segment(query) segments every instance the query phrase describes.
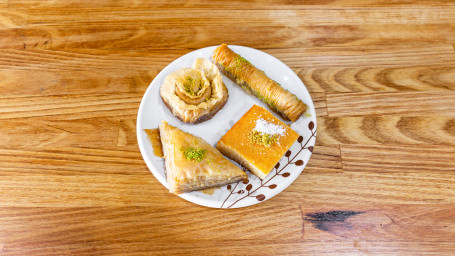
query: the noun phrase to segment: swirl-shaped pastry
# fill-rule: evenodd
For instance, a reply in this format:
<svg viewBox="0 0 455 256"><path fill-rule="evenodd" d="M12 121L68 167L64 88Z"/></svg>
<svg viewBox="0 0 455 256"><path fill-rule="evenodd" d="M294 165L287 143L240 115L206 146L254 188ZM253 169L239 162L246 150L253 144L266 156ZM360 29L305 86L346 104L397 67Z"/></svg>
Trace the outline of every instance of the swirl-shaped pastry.
<svg viewBox="0 0 455 256"><path fill-rule="evenodd" d="M215 65L207 59L197 58L194 62L192 68L183 68L176 71L167 76L163 84L160 89L160 95L164 103L172 113L175 116L185 123L189 123L196 124L210 119L222 108L227 101L228 97L228 91L222 80L221 73Z"/></svg>

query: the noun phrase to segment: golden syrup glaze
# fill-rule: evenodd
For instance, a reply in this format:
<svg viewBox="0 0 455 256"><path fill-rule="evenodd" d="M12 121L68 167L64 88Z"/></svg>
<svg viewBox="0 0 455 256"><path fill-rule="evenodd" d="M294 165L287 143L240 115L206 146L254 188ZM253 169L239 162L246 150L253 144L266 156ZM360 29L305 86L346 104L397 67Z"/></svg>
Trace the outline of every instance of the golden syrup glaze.
<svg viewBox="0 0 455 256"><path fill-rule="evenodd" d="M160 133L158 128L154 129L144 129L151 144L153 149L154 155L162 158L163 156L162 146L161 142Z"/></svg>
<svg viewBox="0 0 455 256"><path fill-rule="evenodd" d="M259 169L265 174L269 173L276 164L297 139L300 136L288 126L277 118L271 113L260 106L254 105L244 115L219 141L230 147ZM277 141L269 146L259 145L255 143L252 143L249 137L251 132L256 126L256 120L261 119L261 118L271 123L282 126L286 131L283 136L278 137Z"/></svg>
<svg viewBox="0 0 455 256"><path fill-rule="evenodd" d="M201 190L199 190L203 193L210 195L214 194L217 189L220 189L220 187L211 187L213 188L209 188Z"/></svg>

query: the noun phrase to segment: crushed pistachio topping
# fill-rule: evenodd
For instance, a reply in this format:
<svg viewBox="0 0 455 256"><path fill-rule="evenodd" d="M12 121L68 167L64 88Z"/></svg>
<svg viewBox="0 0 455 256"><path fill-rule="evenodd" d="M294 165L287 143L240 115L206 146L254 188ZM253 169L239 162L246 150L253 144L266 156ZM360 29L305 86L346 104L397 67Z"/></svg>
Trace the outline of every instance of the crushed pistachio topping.
<svg viewBox="0 0 455 256"><path fill-rule="evenodd" d="M252 143L268 147L277 141L277 135L273 135L261 132L255 130L251 130L249 135L249 139Z"/></svg>
<svg viewBox="0 0 455 256"><path fill-rule="evenodd" d="M195 96L200 89L201 87L201 82L199 79L195 79L189 76L188 77L187 76L183 85L186 93L191 94L189 95Z"/></svg>
<svg viewBox="0 0 455 256"><path fill-rule="evenodd" d="M263 102L265 103L273 109L275 110L279 110L278 109L276 105L273 101L272 99L266 97L261 95L257 92L255 92L256 96Z"/></svg>
<svg viewBox="0 0 455 256"><path fill-rule="evenodd" d="M230 67L225 68L230 72L237 78L240 76L240 71L241 73L242 69L246 68L246 64L250 64L250 62L244 58L239 55L237 55L234 59L232 63L231 61Z"/></svg>
<svg viewBox="0 0 455 256"><path fill-rule="evenodd" d="M196 162L200 162L205 157L206 151L205 149L189 147L190 148L183 148L179 149L184 152L183 153L186 159L191 160L195 160Z"/></svg>
<svg viewBox="0 0 455 256"><path fill-rule="evenodd" d="M239 55L235 58L235 61L234 59L237 68L241 67L242 65L250 63L249 62L249 61Z"/></svg>
<svg viewBox="0 0 455 256"><path fill-rule="evenodd" d="M256 125L254 129L249 133L249 141L252 143L269 147L274 143L278 143L278 138L286 134L286 129L281 126L267 121L261 118L256 120Z"/></svg>

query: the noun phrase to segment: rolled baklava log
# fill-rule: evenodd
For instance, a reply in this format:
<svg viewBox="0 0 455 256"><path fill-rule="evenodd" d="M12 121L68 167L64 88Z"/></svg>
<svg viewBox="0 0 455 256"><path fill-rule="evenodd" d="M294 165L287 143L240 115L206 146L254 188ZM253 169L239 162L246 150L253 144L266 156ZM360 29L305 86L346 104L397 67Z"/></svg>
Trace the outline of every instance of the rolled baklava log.
<svg viewBox="0 0 455 256"><path fill-rule="evenodd" d="M278 83L267 76L264 71L257 68L244 58L232 51L226 44L223 44L214 51L212 58L215 63L222 72L249 93L254 95L269 106L273 110L282 116L285 120L296 121L306 111L307 107L297 96L285 89Z"/></svg>

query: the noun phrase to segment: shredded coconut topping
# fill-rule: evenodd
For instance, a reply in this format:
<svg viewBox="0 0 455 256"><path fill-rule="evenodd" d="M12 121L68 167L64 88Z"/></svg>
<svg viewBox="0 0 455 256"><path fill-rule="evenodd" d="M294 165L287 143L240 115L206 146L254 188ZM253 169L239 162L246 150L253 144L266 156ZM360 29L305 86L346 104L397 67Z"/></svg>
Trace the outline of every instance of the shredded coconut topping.
<svg viewBox="0 0 455 256"><path fill-rule="evenodd" d="M275 135L283 136L285 134L286 130L286 129L279 125L278 125L268 122L265 120L261 118L256 120L256 125L254 129L253 130L264 133L264 134Z"/></svg>

